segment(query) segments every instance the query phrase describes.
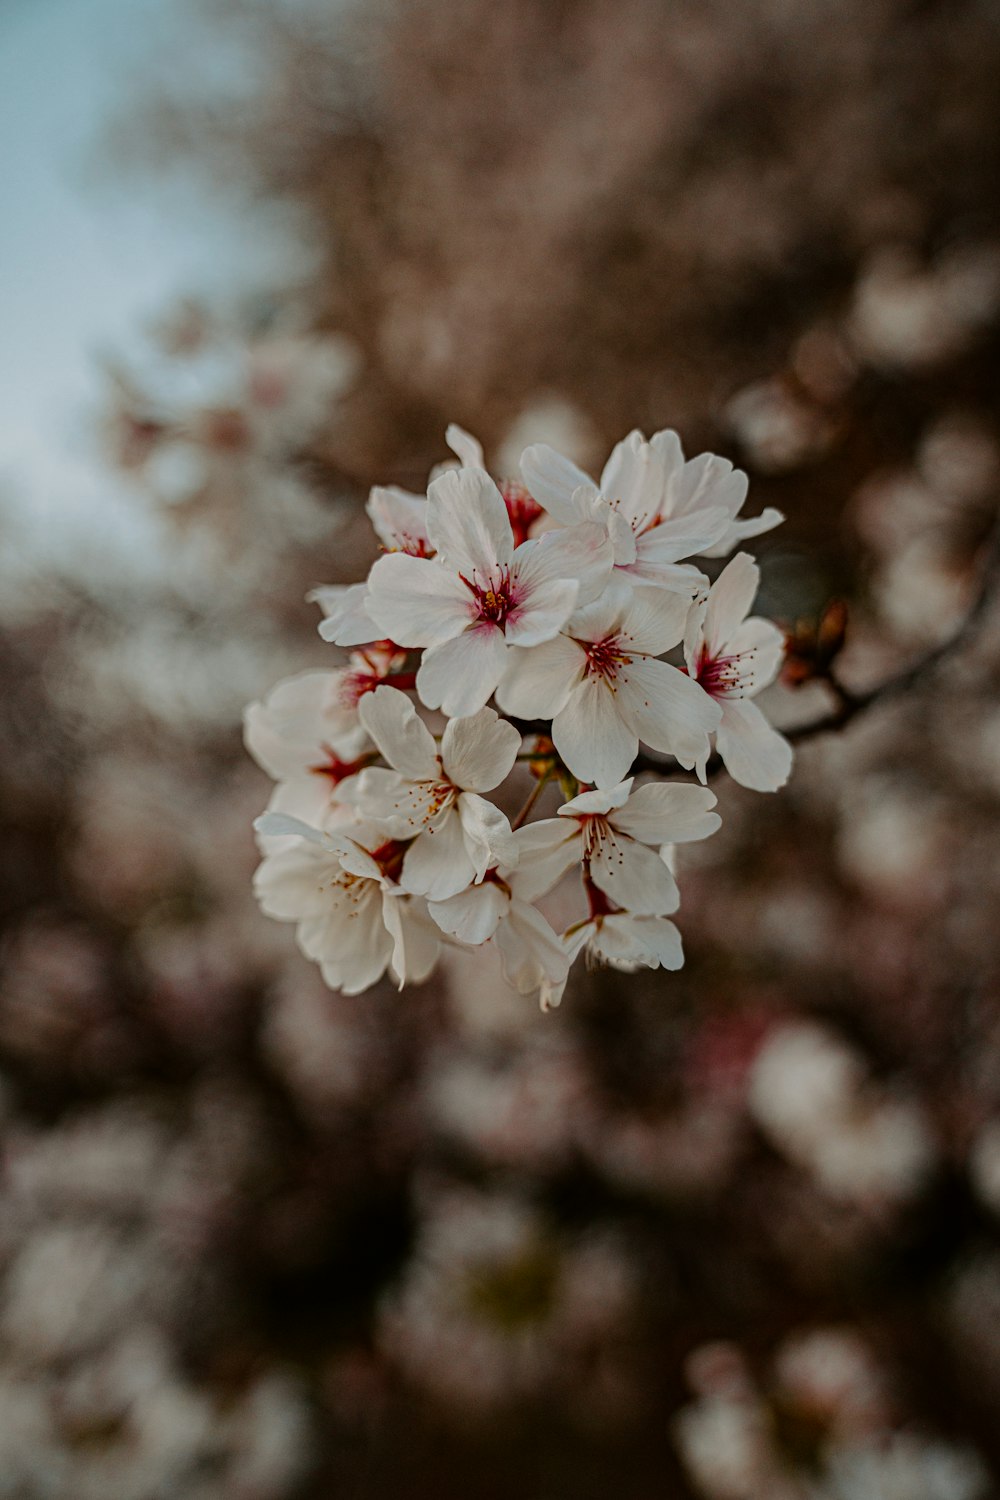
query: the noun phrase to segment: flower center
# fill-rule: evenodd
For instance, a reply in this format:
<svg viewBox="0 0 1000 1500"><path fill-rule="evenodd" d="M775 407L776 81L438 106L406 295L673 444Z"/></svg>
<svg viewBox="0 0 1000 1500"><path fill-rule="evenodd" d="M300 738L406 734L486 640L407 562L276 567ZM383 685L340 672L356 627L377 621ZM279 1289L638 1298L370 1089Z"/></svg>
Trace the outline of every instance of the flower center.
<svg viewBox="0 0 1000 1500"><path fill-rule="evenodd" d="M342 781L358 772L369 763L370 757L363 756L353 761L342 760L329 746L323 745L322 748L326 757L324 761L309 767L311 773L328 778L332 786L336 786Z"/></svg>
<svg viewBox="0 0 1000 1500"><path fill-rule="evenodd" d="M387 879L397 883L402 870L403 860L408 846L405 842L394 840L389 840L370 852L373 860L378 864L383 876Z"/></svg>
<svg viewBox="0 0 1000 1500"><path fill-rule="evenodd" d="M609 680L615 677L619 668L631 664L631 655L622 649L620 638L615 636L596 642L579 642L584 650L587 661L586 671L589 676L600 676Z"/></svg>
<svg viewBox="0 0 1000 1500"><path fill-rule="evenodd" d="M503 567L498 575L481 584L477 582L475 576L470 580L460 575L472 593L479 620L503 627L514 605L509 570Z"/></svg>
<svg viewBox="0 0 1000 1500"><path fill-rule="evenodd" d="M742 666L745 655L712 657L705 648L702 653L697 664L696 679L701 687L712 697L725 697L744 696L746 682Z"/></svg>
<svg viewBox="0 0 1000 1500"><path fill-rule="evenodd" d="M506 506L516 547L528 538L531 525L543 513L540 505L523 485L514 481L503 481L499 487Z"/></svg>

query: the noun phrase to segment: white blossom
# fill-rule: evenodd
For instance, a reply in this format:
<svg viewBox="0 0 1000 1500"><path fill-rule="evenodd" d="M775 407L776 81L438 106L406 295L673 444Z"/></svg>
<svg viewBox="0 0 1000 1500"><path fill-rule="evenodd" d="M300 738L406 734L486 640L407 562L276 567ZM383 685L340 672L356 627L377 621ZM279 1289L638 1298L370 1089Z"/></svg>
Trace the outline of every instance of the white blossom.
<svg viewBox="0 0 1000 1500"><path fill-rule="evenodd" d="M774 791L786 782L792 765L792 747L767 721L758 706L750 700L776 677L784 651L783 633L769 620L748 616L759 585L759 569L747 553L741 553L730 561L712 586L706 601L693 607L685 634L685 656L690 677L721 707L721 720L716 731L716 747L731 776L743 785L758 791ZM699 774L704 775L707 751L698 759Z"/></svg>
<svg viewBox="0 0 1000 1500"><path fill-rule="evenodd" d="M611 550L604 528L590 525L550 533L515 547L508 513L497 487L484 471L470 468L446 473L429 485L426 528L437 555L430 559L395 551L377 560L370 573L366 609L382 634L405 646L425 649L417 678L417 691L424 704L457 718L474 713L491 697L503 672L511 645L534 646L555 636L582 600L598 595L611 568Z"/></svg>
<svg viewBox="0 0 1000 1500"><path fill-rule="evenodd" d="M654 749L673 754L687 769L709 756L708 734L719 726L721 710L693 679L657 657L682 639L688 608L680 595L648 589L634 590L618 581L607 588L600 601L576 612L560 635L532 648L515 648L496 698L507 713L524 718L551 717L554 746L571 772L580 779L606 789L622 782L636 756L640 740Z"/></svg>
<svg viewBox="0 0 1000 1500"><path fill-rule="evenodd" d="M512 862L516 854L507 817L478 793L494 789L510 772L522 740L518 731L489 708L448 723L439 749L405 693L384 685L361 701L359 711L363 724L391 768L371 767L361 772L349 795L362 817L376 824L394 839L408 840L399 879L403 890L441 900L453 896L474 881L481 881L490 862L502 857Z"/></svg>

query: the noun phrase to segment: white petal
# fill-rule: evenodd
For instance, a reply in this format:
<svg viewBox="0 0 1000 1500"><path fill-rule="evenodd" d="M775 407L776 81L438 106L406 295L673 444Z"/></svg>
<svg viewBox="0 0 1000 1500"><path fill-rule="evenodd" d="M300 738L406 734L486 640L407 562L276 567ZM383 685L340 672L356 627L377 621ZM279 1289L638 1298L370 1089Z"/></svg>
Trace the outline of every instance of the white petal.
<svg viewBox="0 0 1000 1500"><path fill-rule="evenodd" d="M572 820L554 818L528 824L514 833L519 856L517 867L509 877L511 888L520 899L532 901L550 891L569 869L582 862L583 840L580 824Z"/></svg>
<svg viewBox="0 0 1000 1500"><path fill-rule="evenodd" d="M784 521L784 515L774 507L767 507L759 516L733 521L715 544L705 549L702 555L711 558L727 556L735 546L772 529Z"/></svg>
<svg viewBox="0 0 1000 1500"><path fill-rule="evenodd" d="M344 647L366 644L379 637L379 629L368 611L369 596L367 582L348 586L326 586L313 590L306 598L321 604L325 617L317 629L323 639Z"/></svg>
<svg viewBox="0 0 1000 1500"><path fill-rule="evenodd" d="M610 583L598 600L576 612L568 623L566 633L576 640L590 642L603 640L616 633L633 603L634 591L624 575L614 572Z"/></svg>
<svg viewBox="0 0 1000 1500"><path fill-rule="evenodd" d="M517 587L518 602L507 618L504 628L506 638L511 644L529 648L553 639L567 623L578 603L579 585L574 579L555 579L537 584L526 590Z"/></svg>
<svg viewBox="0 0 1000 1500"><path fill-rule="evenodd" d="M774 623L760 617L751 616L738 627L730 642L730 649L738 660L742 687L745 696L753 696L770 683L778 673L785 653L785 635Z"/></svg>
<svg viewBox="0 0 1000 1500"><path fill-rule="evenodd" d="M586 523L546 533L538 538L524 543L516 550L513 573L522 585L529 587L555 579L574 579L579 583L578 602L581 606L595 600L609 580L613 561L613 548L606 528L596 523Z"/></svg>
<svg viewBox="0 0 1000 1500"><path fill-rule="evenodd" d="M550 718L562 708L584 670L586 659L582 649L566 636L561 635L534 648L510 648L505 671L497 690L497 700L506 713L525 719Z"/></svg>
<svg viewBox="0 0 1000 1500"><path fill-rule="evenodd" d="M704 624L705 636L709 651L713 657L725 653L725 649L752 606L759 584L759 569L748 553L738 553L724 568L710 590Z"/></svg>
<svg viewBox="0 0 1000 1500"><path fill-rule="evenodd" d="M461 820L456 809L451 809L441 820L421 834L408 848L403 863L400 884L404 890L436 900L445 900L467 887L474 878L475 869L466 849Z"/></svg>
<svg viewBox="0 0 1000 1500"><path fill-rule="evenodd" d="M524 901L516 899L511 902L507 917L500 925L495 938L505 978L519 993L528 994L546 984L562 984L569 969L570 959L558 936L537 910Z"/></svg>
<svg viewBox="0 0 1000 1500"><path fill-rule="evenodd" d="M536 444L525 449L521 459L521 472L525 483L534 498L562 525L572 525L581 519L579 507L573 500L574 492L583 487L594 490L593 481L574 464L546 444Z"/></svg>
<svg viewBox="0 0 1000 1500"><path fill-rule="evenodd" d="M451 639L466 627L475 614L471 592L456 574L437 561L417 558L404 553L391 553L375 561L369 576L368 610L380 633L403 646L431 646Z"/></svg>
<svg viewBox="0 0 1000 1500"><path fill-rule="evenodd" d="M616 787L592 790L578 795L558 808L558 816L569 817L591 814L606 814L623 806L629 797L635 779L630 777L623 781Z"/></svg>
<svg viewBox="0 0 1000 1500"><path fill-rule="evenodd" d="M677 594L650 589L636 589L621 623L621 636L626 649L657 656L674 646L683 638L691 602Z"/></svg>
<svg viewBox="0 0 1000 1500"><path fill-rule="evenodd" d="M674 844L697 841L712 835L721 825L721 818L710 810L715 807L717 799L707 788L689 784L669 784L660 782L645 784L634 791L626 804L609 816L613 826L650 845Z"/></svg>
<svg viewBox="0 0 1000 1500"><path fill-rule="evenodd" d="M360 816L374 823L393 839L413 839L433 821L441 812L440 795L436 781L427 780L408 780L396 772L377 767L368 767L356 778L349 795Z"/></svg>
<svg viewBox="0 0 1000 1500"><path fill-rule="evenodd" d="M742 785L757 791L774 791L786 783L792 763L792 749L788 741L769 724L755 702L743 699L724 699L722 705L722 720L717 733L716 746L731 776Z"/></svg>
<svg viewBox="0 0 1000 1500"><path fill-rule="evenodd" d="M680 903L680 896L674 877L658 852L624 835L617 835L612 827L597 845L591 858L591 874L596 885L619 907L637 914L666 915L677 910Z"/></svg>
<svg viewBox="0 0 1000 1500"><path fill-rule="evenodd" d="M588 677L574 689L565 705L553 719L552 739L560 756L576 777L600 787L616 786L625 777L638 751L637 734L623 722L618 710L617 697L602 678Z"/></svg>
<svg viewBox="0 0 1000 1500"><path fill-rule="evenodd" d="M660 468L664 490L661 505L662 513L669 515L673 513L670 504L672 489L680 477L685 462L682 445L678 434L673 429L664 429L654 434L650 439L650 447L656 455Z"/></svg>
<svg viewBox="0 0 1000 1500"><path fill-rule="evenodd" d="M445 772L451 782L462 789L483 792L491 790L502 782L513 767L521 742L521 735L512 725L499 717L493 709L485 707L471 716L450 720L445 729L441 747L441 757Z"/></svg>
<svg viewBox="0 0 1000 1500"><path fill-rule="evenodd" d="M490 579L499 567L510 565L513 555L513 536L506 506L496 486L486 472L476 467L448 471L432 482L428 489L427 522L429 536L443 562L471 583Z"/></svg>
<svg viewBox="0 0 1000 1500"><path fill-rule="evenodd" d="M440 769L435 742L406 693L387 685L383 685L361 697L358 708L359 716L367 732L391 766L410 780L439 779Z"/></svg>
<svg viewBox="0 0 1000 1500"><path fill-rule="evenodd" d="M472 863L477 881L481 881L488 867L495 863L510 867L517 865L518 851L508 819L497 807L475 793L464 792L459 797L457 806L467 854Z"/></svg>
<svg viewBox="0 0 1000 1500"><path fill-rule="evenodd" d="M427 908L440 929L464 943L479 945L492 937L510 902L510 894L494 881L485 881L481 884L472 886L443 902L430 902Z"/></svg>
<svg viewBox="0 0 1000 1500"><path fill-rule="evenodd" d="M702 753L707 754L707 736L721 721L720 707L689 677L670 665L648 657L637 657L630 666L621 668L617 676L617 695L618 711L634 733L653 749L671 753L683 764L691 766Z"/></svg>
<svg viewBox="0 0 1000 1500"><path fill-rule="evenodd" d="M484 623L464 631L453 639L425 651L416 679L416 689L422 702L429 708L440 708L448 717L458 718L473 714L483 707L497 687L505 667L508 649L503 633L496 625Z"/></svg>
<svg viewBox="0 0 1000 1500"><path fill-rule="evenodd" d="M680 934L675 925L664 917L655 916L635 917L622 913L604 917L591 943L592 948L607 962L613 965L660 967L670 970L680 969L683 965L683 951Z"/></svg>
<svg viewBox="0 0 1000 1500"><path fill-rule="evenodd" d="M263 911L277 920L298 921L310 914L321 913L330 904L326 886L340 871L339 859L329 852L308 844L298 843L294 847L266 856L256 870L253 880L254 892Z"/></svg>
<svg viewBox="0 0 1000 1500"><path fill-rule="evenodd" d="M367 513L380 540L386 548L426 557L431 550L426 524L426 496L413 494L395 486L376 486L371 490L366 506Z"/></svg>
<svg viewBox="0 0 1000 1500"><path fill-rule="evenodd" d="M383 921L393 944L391 966L401 989L405 983L419 983L428 977L438 959L441 943L438 931L428 917L423 903L383 893Z"/></svg>
<svg viewBox="0 0 1000 1500"><path fill-rule="evenodd" d="M244 714L244 744L257 763L276 780L298 777L325 758L325 747L340 753L343 759L354 759L363 752L366 738L356 710L340 705L338 693L347 672L339 670L332 672L308 671L278 683L262 702L249 705Z"/></svg>
<svg viewBox="0 0 1000 1500"><path fill-rule="evenodd" d="M485 468L482 445L470 434L457 424L452 423L446 428L445 441L459 459L463 467Z"/></svg>
<svg viewBox="0 0 1000 1500"><path fill-rule="evenodd" d="M637 538L637 561L649 564L662 564L675 563L701 553L721 536L729 524L729 514L723 507L714 506L696 511L692 516L675 517L664 521L641 533Z"/></svg>
<svg viewBox="0 0 1000 1500"><path fill-rule="evenodd" d="M691 515L695 510L709 506L723 506L734 518L745 500L749 481L744 471L735 470L729 461L717 455L706 453L690 459L668 484L668 515Z"/></svg>

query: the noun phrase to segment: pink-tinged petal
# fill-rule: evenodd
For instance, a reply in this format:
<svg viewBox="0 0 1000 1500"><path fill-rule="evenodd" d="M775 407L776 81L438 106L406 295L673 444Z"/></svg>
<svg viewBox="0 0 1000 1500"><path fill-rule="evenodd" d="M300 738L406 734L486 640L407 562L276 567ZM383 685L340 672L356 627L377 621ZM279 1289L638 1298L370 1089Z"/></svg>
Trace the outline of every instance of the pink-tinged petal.
<svg viewBox="0 0 1000 1500"><path fill-rule="evenodd" d="M596 885L619 907L636 914L664 916L676 911L680 904L680 894L672 873L658 852L625 836L616 837L613 829L598 842L591 859L591 875Z"/></svg>
<svg viewBox="0 0 1000 1500"><path fill-rule="evenodd" d="M661 513L670 516L673 512L671 503L674 486L679 479L685 463L682 445L678 434L673 429L665 429L653 434L649 441L660 468L663 484L663 499L661 503Z"/></svg>
<svg viewBox="0 0 1000 1500"><path fill-rule="evenodd" d="M458 635L475 615L471 592L457 575L437 561L417 558L404 553L391 553L377 560L370 571L368 610L377 627L377 633L403 646L417 647L438 645Z"/></svg>
<svg viewBox="0 0 1000 1500"><path fill-rule="evenodd" d="M664 917L656 916L634 917L624 913L605 917L591 942L593 950L607 962L617 967L659 967L674 971L683 967L684 957L680 933L674 924Z"/></svg>
<svg viewBox="0 0 1000 1500"><path fill-rule="evenodd" d="M602 678L588 677L573 690L566 704L552 721L552 739L561 758L576 777L600 787L614 787L623 780L637 754L638 742L636 733L624 722L619 713L617 695Z"/></svg>
<svg viewBox="0 0 1000 1500"><path fill-rule="evenodd" d="M707 609L707 598L692 605L688 615L683 642L685 662L688 672L693 678L697 677L702 654L705 643L705 617Z"/></svg>
<svg viewBox="0 0 1000 1500"><path fill-rule="evenodd" d="M657 656L674 646L683 638L691 602L677 594L647 589L639 589L634 591L621 623L621 637L623 649Z"/></svg>
<svg viewBox="0 0 1000 1500"><path fill-rule="evenodd" d="M453 936L463 943L478 946L493 936L510 903L510 894L494 881L472 886L443 902L429 902L428 907L431 916L441 930Z"/></svg>
<svg viewBox="0 0 1000 1500"><path fill-rule="evenodd" d="M428 708L440 708L448 717L459 718L473 714L483 707L496 688L505 667L508 650L503 632L494 624L481 624L465 631L451 640L425 651L416 679L416 689L421 700Z"/></svg>
<svg viewBox="0 0 1000 1500"><path fill-rule="evenodd" d="M692 515L667 519L644 531L637 538L637 561L649 564L671 564L699 554L722 535L729 524L729 513L722 507L714 506L699 510Z"/></svg>
<svg viewBox="0 0 1000 1500"><path fill-rule="evenodd" d="M616 682L618 711L633 733L653 749L671 753L684 765L691 767L700 755L707 754L707 736L721 721L721 709L692 679L670 665L651 658L640 657L618 671Z"/></svg>
<svg viewBox="0 0 1000 1500"><path fill-rule="evenodd" d="M547 533L524 543L516 549L512 574L519 588L530 589L556 579L574 579L579 585L578 602L581 606L591 602L599 595L609 580L613 561L613 549L606 527L597 523L590 522Z"/></svg>
<svg viewBox="0 0 1000 1500"><path fill-rule="evenodd" d="M572 818L595 814L606 814L622 807L630 796L634 778L629 777L617 786L605 789L596 789L577 795L557 810L557 816Z"/></svg>
<svg viewBox="0 0 1000 1500"><path fill-rule="evenodd" d="M717 455L705 453L688 461L668 486L668 498L667 513L675 516L690 515L696 510L710 506L723 506L734 518L745 500L749 482L744 471L735 470L729 461Z"/></svg>
<svg viewBox="0 0 1000 1500"><path fill-rule="evenodd" d="M385 893L383 897L383 921L392 943L391 969L401 990L406 983L419 983L426 979L432 971L440 954L441 942L438 931L429 918L422 902L416 902Z"/></svg>
<svg viewBox="0 0 1000 1500"><path fill-rule="evenodd" d="M550 891L568 870L581 863L583 851L583 837L580 825L574 821L555 818L528 824L514 833L519 856L517 867L509 877L511 888L520 899L532 901Z"/></svg>
<svg viewBox="0 0 1000 1500"><path fill-rule="evenodd" d="M573 463L546 444L536 444L525 449L521 459L521 472L525 483L534 498L562 525L573 525L581 519L579 505L574 502L574 493L582 487L594 492L593 481Z"/></svg>
<svg viewBox="0 0 1000 1500"><path fill-rule="evenodd" d="M359 716L368 733L390 765L406 777L415 780L440 778L440 769L435 741L406 694L388 685L383 685L363 696L358 705Z"/></svg>
<svg viewBox="0 0 1000 1500"><path fill-rule="evenodd" d="M565 981L570 960L559 937L536 909L523 900L516 899L511 902L506 919L499 926L495 938L505 978L520 994L527 994L546 985L559 985Z"/></svg>
<svg viewBox="0 0 1000 1500"><path fill-rule="evenodd" d="M473 881L475 869L466 849L461 820L456 809L451 809L447 814L410 844L404 858L399 884L405 891L435 900L445 900L463 890Z"/></svg>
<svg viewBox="0 0 1000 1500"><path fill-rule="evenodd" d="M376 486L371 490L366 506L367 513L380 540L387 549L401 551L426 558L432 550L426 527L426 496L413 494L395 486Z"/></svg>
<svg viewBox="0 0 1000 1500"><path fill-rule="evenodd" d="M567 622L577 606L579 586L575 580L556 579L535 585L523 594L519 583L514 585L517 602L507 617L504 628L505 636L510 644L529 648L553 639Z"/></svg>
<svg viewBox="0 0 1000 1500"><path fill-rule="evenodd" d="M790 743L769 724L755 703L747 700L725 699L722 706L723 716L717 734L716 745L730 775L742 785L757 791L774 791L784 785L790 773L793 756Z"/></svg>
<svg viewBox="0 0 1000 1500"><path fill-rule="evenodd" d="M506 506L495 484L482 469L467 468L446 472L429 484L427 505L427 526L430 539L442 561L471 583L484 583L493 577L499 567L510 566L513 556L513 536Z"/></svg>
<svg viewBox="0 0 1000 1500"><path fill-rule="evenodd" d="M561 635L534 648L510 648L505 671L497 690L497 700L505 712L515 717L529 719L550 718L563 707L571 691L580 679L586 664L584 652L573 640Z"/></svg>
<svg viewBox="0 0 1000 1500"><path fill-rule="evenodd" d="M785 652L785 635L773 622L757 617L750 617L738 627L730 642L730 649L739 660L740 675L745 696L753 696L772 681L779 671Z"/></svg>
<svg viewBox="0 0 1000 1500"><path fill-rule="evenodd" d="M714 583L709 594L704 626L706 641L709 651L713 657L726 653L725 649L751 609L759 584L759 569L748 553L739 553L728 563Z"/></svg>
<svg viewBox="0 0 1000 1500"><path fill-rule="evenodd" d="M521 742L521 734L509 723L500 719L494 710L487 707L468 717L450 720L445 729L441 746L441 757L446 775L453 784L465 790L484 792L491 790L502 782L513 767Z"/></svg>
<svg viewBox="0 0 1000 1500"><path fill-rule="evenodd" d="M463 467L485 468L482 445L470 434L457 424L453 423L446 428L445 441L452 451L459 459Z"/></svg>
<svg viewBox="0 0 1000 1500"><path fill-rule="evenodd" d="M325 586L311 591L307 598L312 602L318 602L326 615L317 629L324 640L344 647L367 644L379 637L379 630L368 610L369 596L368 583L347 586Z"/></svg>
<svg viewBox="0 0 1000 1500"><path fill-rule="evenodd" d="M641 527L649 523L659 510L663 487L663 476L657 453L645 440L641 431L635 430L616 445L603 469L600 481L601 492L629 522Z"/></svg>
<svg viewBox="0 0 1000 1500"><path fill-rule="evenodd" d="M733 521L715 544L705 550L703 555L712 558L723 557L729 554L735 546L772 529L784 521L784 515L774 507L767 507L759 516Z"/></svg>
<svg viewBox="0 0 1000 1500"><path fill-rule="evenodd" d="M601 641L617 633L633 601L634 592L627 580L618 573L613 573L611 581L599 599L593 603L576 611L568 623L566 633L576 640L587 642Z"/></svg>
<svg viewBox="0 0 1000 1500"><path fill-rule="evenodd" d="M457 808L463 834L466 852L473 865L476 882L481 881L490 866L496 864L511 867L517 864L519 851L507 817L501 810L476 793L464 792L459 796Z"/></svg>
<svg viewBox="0 0 1000 1500"><path fill-rule="evenodd" d="M609 815L612 825L644 843L656 846L697 841L710 836L721 826L721 818L710 809L715 807L717 799L707 788L685 784L661 783L645 784L634 791L625 806Z"/></svg>
<svg viewBox="0 0 1000 1500"><path fill-rule="evenodd" d="M689 603L701 596L707 596L709 585L708 577L692 564L651 563L638 556L634 563L619 569L634 587L653 586L683 596Z"/></svg>

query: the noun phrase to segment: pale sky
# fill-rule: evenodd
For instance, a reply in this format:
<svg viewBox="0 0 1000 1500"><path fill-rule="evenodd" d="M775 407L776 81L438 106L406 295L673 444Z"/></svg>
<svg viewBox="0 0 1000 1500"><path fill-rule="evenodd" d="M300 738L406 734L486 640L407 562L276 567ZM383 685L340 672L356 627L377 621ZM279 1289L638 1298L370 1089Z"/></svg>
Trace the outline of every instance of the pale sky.
<svg viewBox="0 0 1000 1500"><path fill-rule="evenodd" d="M93 155L103 125L122 100L125 87L142 63L178 41L190 25L187 0L0 0L0 190L6 210L0 223L0 497L35 520L39 534L72 536L82 529L104 528L120 545L132 535L131 513L115 480L100 468L94 449L91 418L101 390L94 356L101 350L134 348L144 323L168 307L178 294L266 285L288 255L288 240L269 224L247 226L246 211L197 198L194 190L156 177L144 186L130 177L120 192L96 180Z"/></svg>

